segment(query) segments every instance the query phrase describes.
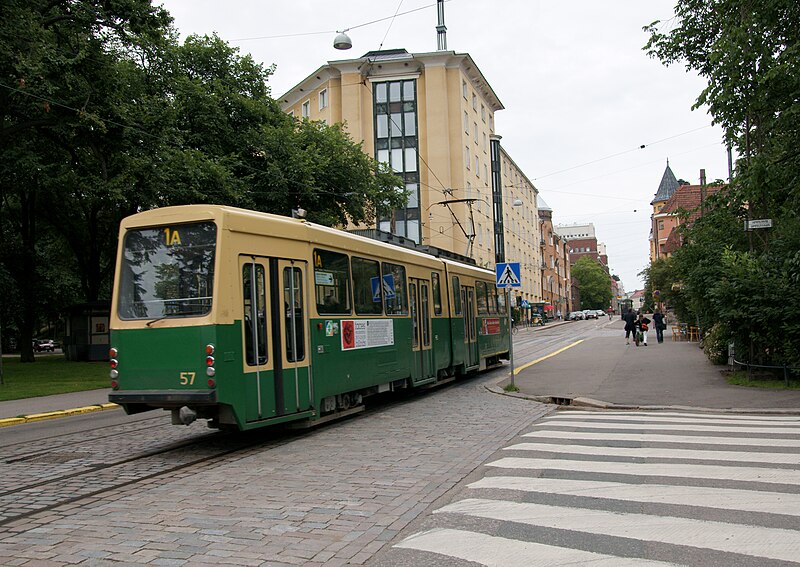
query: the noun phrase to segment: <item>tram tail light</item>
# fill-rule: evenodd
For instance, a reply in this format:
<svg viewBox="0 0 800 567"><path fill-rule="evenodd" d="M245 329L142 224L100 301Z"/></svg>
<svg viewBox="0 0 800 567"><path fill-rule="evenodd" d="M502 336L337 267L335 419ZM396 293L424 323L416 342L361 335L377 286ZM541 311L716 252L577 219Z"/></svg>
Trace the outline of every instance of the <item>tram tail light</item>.
<svg viewBox="0 0 800 567"><path fill-rule="evenodd" d="M119 376L119 372L117 369L119 365L119 362L117 358L118 352L117 348L111 347L108 352L109 352L109 364L111 369L109 373L109 376L111 380L111 385L112 389L116 390L119 388L119 384L117 380Z"/></svg>
<svg viewBox="0 0 800 567"><path fill-rule="evenodd" d="M209 378L207 382L209 388L213 388L217 385L214 379L213 379L216 374L216 370L214 366L215 362L215 358L213 355L215 351L215 345L208 343L205 348L206 358L206 373Z"/></svg>

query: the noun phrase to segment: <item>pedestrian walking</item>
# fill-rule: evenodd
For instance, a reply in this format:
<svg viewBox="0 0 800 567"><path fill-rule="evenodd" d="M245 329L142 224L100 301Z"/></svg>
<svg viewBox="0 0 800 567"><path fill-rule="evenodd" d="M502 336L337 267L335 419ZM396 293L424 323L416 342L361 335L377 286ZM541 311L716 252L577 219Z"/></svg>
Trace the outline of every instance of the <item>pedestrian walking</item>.
<svg viewBox="0 0 800 567"><path fill-rule="evenodd" d="M635 328L636 317L631 307L623 316L623 320L625 321L625 331L626 345L630 345L630 339L631 333L634 333L634 340L635 338L635 334L636 326Z"/></svg>
<svg viewBox="0 0 800 567"><path fill-rule="evenodd" d="M647 318L640 312L637 319L635 323L635 342L637 347L641 342L647 347L647 338L648 326L651 320Z"/></svg>
<svg viewBox="0 0 800 567"><path fill-rule="evenodd" d="M657 343L663 343L663 332L666 327L666 321L665 316L661 313L659 308L656 308L653 317L653 321L655 328L657 340Z"/></svg>

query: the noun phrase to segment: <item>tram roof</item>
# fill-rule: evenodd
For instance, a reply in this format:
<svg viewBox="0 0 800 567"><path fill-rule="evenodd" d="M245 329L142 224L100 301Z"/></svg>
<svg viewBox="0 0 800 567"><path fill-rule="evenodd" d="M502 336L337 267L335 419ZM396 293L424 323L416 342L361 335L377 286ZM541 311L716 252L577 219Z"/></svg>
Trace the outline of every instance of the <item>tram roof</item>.
<svg viewBox="0 0 800 567"><path fill-rule="evenodd" d="M141 227L213 220L225 229L238 232L285 238L289 240L302 241L318 245L335 247L352 252L359 252L376 256L379 249L396 251L389 259L399 259L405 256L408 262L412 257L421 263L429 263L444 262L452 267L489 273L486 269L443 256L438 257L426 250L418 250L390 241L383 241L358 234L316 224L305 220L222 205L203 204L164 207L141 212L125 218L120 225L123 230Z"/></svg>

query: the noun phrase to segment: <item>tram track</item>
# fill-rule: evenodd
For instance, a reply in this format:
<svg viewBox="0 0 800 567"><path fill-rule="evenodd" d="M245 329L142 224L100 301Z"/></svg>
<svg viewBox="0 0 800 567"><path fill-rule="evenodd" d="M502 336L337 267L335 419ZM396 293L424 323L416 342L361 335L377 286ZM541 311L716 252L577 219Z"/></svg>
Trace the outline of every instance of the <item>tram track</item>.
<svg viewBox="0 0 800 567"><path fill-rule="evenodd" d="M256 451L271 450L292 442L301 436L313 434L320 428L336 427L351 419L364 418L379 411L387 405L412 401L404 396L391 399L379 399L362 413L306 430L278 428L245 432L210 431L201 429L189 439L175 439L174 436L186 435L186 429L170 425L159 417L161 423L130 429L130 424L117 427L115 431L92 437L90 432L68 434L69 441L43 450L38 446L34 451L8 453L0 449L0 475L3 479L0 489L0 527L34 514L50 511L65 505L88 501L94 497L162 478L173 480L181 476L198 474L198 469L224 463L237 454L242 459ZM127 441L145 436L150 437L139 441L151 447L134 452ZM71 440L75 435L84 435L82 442ZM129 427L128 431L118 431L123 427ZM111 453L119 456L110 460ZM158 445L153 448L153 437Z"/></svg>
<svg viewBox="0 0 800 567"><path fill-rule="evenodd" d="M290 436L285 433L279 438L266 438L263 431L260 435L222 432L210 432L202 436L178 442L109 462L98 462L98 459L83 459L79 456L74 460L77 468L65 473L31 482L29 475L27 483L4 491L0 495L0 527L27 516L88 499L98 495L162 477L168 477L171 481L181 474L196 474L198 468L225 461L234 454L274 448L292 441L297 436Z"/></svg>

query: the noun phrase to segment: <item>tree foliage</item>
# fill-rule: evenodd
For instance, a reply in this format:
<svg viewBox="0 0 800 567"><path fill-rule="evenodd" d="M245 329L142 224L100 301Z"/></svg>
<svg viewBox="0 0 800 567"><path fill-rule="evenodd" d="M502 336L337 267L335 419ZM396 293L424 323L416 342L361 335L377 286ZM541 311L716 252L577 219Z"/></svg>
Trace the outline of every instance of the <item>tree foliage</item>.
<svg viewBox="0 0 800 567"><path fill-rule="evenodd" d="M239 206L286 215L298 206L309 210L309 219L331 226L370 221L385 208L398 207L405 198L399 178L364 154L341 127L297 120L285 114L270 96L268 81L273 69L262 66L217 37L191 37L180 45L168 12L146 0L10 1L4 2L0 28L0 280L5 284L0 319L17 332L24 360L34 360L30 342L44 320L56 318L70 304L110 297L119 220L137 211L159 206L209 202Z"/></svg>
<svg viewBox="0 0 800 567"><path fill-rule="evenodd" d="M669 299L688 321L698 320L706 330L717 324L716 335L735 341L740 357L800 367L800 176L800 28L800 4L790 0L767 0L757 3L746 0L694 0L680 2L676 7L677 25L666 33L659 21L645 28L651 35L645 49L666 64L681 62L707 79L708 85L699 95L695 107L707 106L715 122L724 127L726 139L737 152L736 175L726 190L709 199L707 214L684 231L685 244L668 262L677 293ZM743 232L744 220L772 218L774 227L766 231ZM649 271L655 283L659 268L654 264Z"/></svg>
<svg viewBox="0 0 800 567"><path fill-rule="evenodd" d="M580 292L581 306L586 309L607 309L611 302L612 296L610 277L601 265L591 257L583 256L571 267L571 277L578 281Z"/></svg>

